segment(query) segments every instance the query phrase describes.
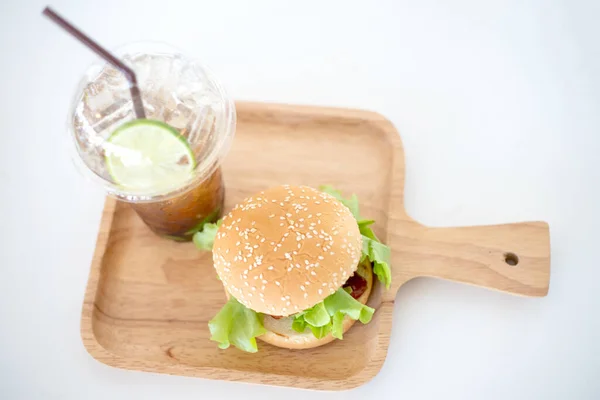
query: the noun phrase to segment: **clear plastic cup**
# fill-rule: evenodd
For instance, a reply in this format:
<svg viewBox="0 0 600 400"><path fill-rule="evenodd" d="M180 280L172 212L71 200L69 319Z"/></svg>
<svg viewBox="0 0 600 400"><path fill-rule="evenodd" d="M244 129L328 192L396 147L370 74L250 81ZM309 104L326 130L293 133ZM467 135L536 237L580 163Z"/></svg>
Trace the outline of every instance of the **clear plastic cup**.
<svg viewBox="0 0 600 400"><path fill-rule="evenodd" d="M197 61L187 57L176 49L167 45L154 43L136 43L119 48L114 53L135 71L142 96L146 118L164 122L176 129L187 142L197 163L187 178L173 187L134 188L115 181L107 169L106 154L114 150L114 145L107 140L114 131L125 123L136 119L127 80L122 73L103 61L94 64L86 72L78 87L68 119L68 129L72 139L73 158L82 173L103 187L108 194L129 203L149 228L160 235L179 240L190 240L194 232L200 229L204 223L217 220L222 214L225 191L220 165L229 148L235 132L236 116L234 104L211 72Z"/></svg>

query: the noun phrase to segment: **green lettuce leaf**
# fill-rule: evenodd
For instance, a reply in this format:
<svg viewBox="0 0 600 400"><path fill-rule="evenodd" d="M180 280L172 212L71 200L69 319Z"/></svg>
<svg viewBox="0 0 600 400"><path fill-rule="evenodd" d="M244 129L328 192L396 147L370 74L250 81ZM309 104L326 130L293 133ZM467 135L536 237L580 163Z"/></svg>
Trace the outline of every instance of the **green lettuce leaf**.
<svg viewBox="0 0 600 400"><path fill-rule="evenodd" d="M332 336L336 338L341 339L343 338L343 326L344 314L341 312L337 312L333 315L332 322Z"/></svg>
<svg viewBox="0 0 600 400"><path fill-rule="evenodd" d="M316 304L316 305L305 311L303 316L304 320L309 326L316 327L322 327L330 323L330 316L327 311L323 302L321 302Z"/></svg>
<svg viewBox="0 0 600 400"><path fill-rule="evenodd" d="M264 334L266 330L263 325L263 316L239 303L232 295L229 300L225 305L213 319L209 321L209 329L211 333L211 340L218 343L219 348L225 349L232 345L243 351L250 352L256 352L257 348L256 337Z"/></svg>
<svg viewBox="0 0 600 400"><path fill-rule="evenodd" d="M360 232L362 235L374 240L379 241L379 240L374 233L370 227L375 221L373 220L361 220L357 222L359 227Z"/></svg>
<svg viewBox="0 0 600 400"><path fill-rule="evenodd" d="M368 323L371 319L374 312L374 309L362 304L353 298L344 288L340 288L333 294L327 297L324 301L301 313L295 314L292 324L292 329L298 332L304 332L306 328L310 329L315 337L321 339L331 332L334 337L339 339L343 339L343 320L346 315L355 320L359 320L363 323Z"/></svg>
<svg viewBox="0 0 600 400"><path fill-rule="evenodd" d="M374 313L374 309L363 304L354 299L348 292L340 288L334 293L326 298L323 302L328 313L332 316L339 312L355 320L359 320L364 324L369 323Z"/></svg>
<svg viewBox="0 0 600 400"><path fill-rule="evenodd" d="M315 327L311 325L308 325L312 332L314 336L318 339L320 339L326 336L331 330L331 323L328 324L320 327Z"/></svg>
<svg viewBox="0 0 600 400"><path fill-rule="evenodd" d="M360 261L358 262L362 263L368 258L369 254L369 243L371 242L364 240L365 236L363 236L362 245L362 251L360 259Z"/></svg>
<svg viewBox="0 0 600 400"><path fill-rule="evenodd" d="M211 251L215 240L218 229L220 226L222 221L220 220L215 223L205 223L202 230L197 232L193 236L193 241L197 248L201 250Z"/></svg>
<svg viewBox="0 0 600 400"><path fill-rule="evenodd" d="M373 261L373 271L380 281L388 290L391 284L391 270L389 264L391 255L391 251L389 247L373 239L363 236L363 260L367 256L372 263Z"/></svg>
<svg viewBox="0 0 600 400"><path fill-rule="evenodd" d="M292 329L297 332L301 333L305 331L307 325L303 315L294 318L293 322L292 323Z"/></svg>

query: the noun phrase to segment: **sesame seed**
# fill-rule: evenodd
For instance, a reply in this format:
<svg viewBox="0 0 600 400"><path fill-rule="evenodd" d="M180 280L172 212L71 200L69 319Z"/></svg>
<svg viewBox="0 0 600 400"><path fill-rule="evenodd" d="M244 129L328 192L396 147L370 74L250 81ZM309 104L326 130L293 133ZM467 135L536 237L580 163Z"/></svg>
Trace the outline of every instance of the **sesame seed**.
<svg viewBox="0 0 600 400"><path fill-rule="evenodd" d="M322 289L318 289L318 294L321 295L322 293Z"/></svg>
<svg viewBox="0 0 600 400"><path fill-rule="evenodd" d="M315 274L314 270L311 270L311 275L316 276L316 272Z"/></svg>
<svg viewBox="0 0 600 400"><path fill-rule="evenodd" d="M324 257L319 255L318 258L319 260L323 260L324 258Z"/></svg>
<svg viewBox="0 0 600 400"><path fill-rule="evenodd" d="M300 285L300 289L303 291L305 291L305 287L302 285Z"/></svg>
<svg viewBox="0 0 600 400"><path fill-rule="evenodd" d="M275 269L274 268L273 266L270 266L266 269L271 270Z"/></svg>
<svg viewBox="0 0 600 400"><path fill-rule="evenodd" d="M304 298L307 298L308 296L308 294L306 293L304 293Z"/></svg>
<svg viewBox="0 0 600 400"><path fill-rule="evenodd" d="M275 283L278 287L279 286L281 285L279 281L275 281Z"/></svg>

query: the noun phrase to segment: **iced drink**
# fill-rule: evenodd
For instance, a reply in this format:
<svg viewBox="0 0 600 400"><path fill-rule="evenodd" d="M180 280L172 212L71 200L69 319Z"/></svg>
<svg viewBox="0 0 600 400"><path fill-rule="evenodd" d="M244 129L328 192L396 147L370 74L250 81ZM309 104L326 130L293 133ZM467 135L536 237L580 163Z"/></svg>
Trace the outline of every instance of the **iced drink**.
<svg viewBox="0 0 600 400"><path fill-rule="evenodd" d="M235 107L213 75L197 62L164 45L149 44L136 44L119 49L114 53L136 72L147 120L136 119L127 79L111 65L100 62L89 69L78 89L68 124L73 137L75 161L88 176L103 185L107 192L123 201L129 202L145 223L157 234L179 240L190 240L194 232L202 228L203 223L219 219L222 210L225 192L220 164L228 150L235 130Z"/></svg>

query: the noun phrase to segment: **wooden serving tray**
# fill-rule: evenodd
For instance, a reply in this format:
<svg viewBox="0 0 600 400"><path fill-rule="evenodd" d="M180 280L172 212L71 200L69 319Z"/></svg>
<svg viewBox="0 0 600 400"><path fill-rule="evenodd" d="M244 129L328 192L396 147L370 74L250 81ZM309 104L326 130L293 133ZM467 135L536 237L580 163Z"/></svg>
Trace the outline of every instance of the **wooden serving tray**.
<svg viewBox="0 0 600 400"><path fill-rule="evenodd" d="M268 187L285 183L314 186L329 183L346 193L356 193L359 197L363 215L376 220L375 231L392 249L393 286L387 292L376 286L368 304L378 309L369 325L357 324L339 341L310 350L285 350L259 342L259 353L247 354L233 348L221 350L211 341L207 323L226 301L223 289L213 269L210 253L197 251L191 243L182 244L159 238L150 231L127 205L107 198L83 306L81 330L84 345L93 357L106 364L121 368L215 379L329 390L349 389L367 382L380 370L386 356L392 323L392 312L397 291L408 280L421 276L437 277L527 296L547 295L550 271L549 225L542 222L459 228L428 228L414 221L405 212L403 203L404 159L400 137L390 122L376 113L353 110L246 103L238 103L238 130L232 149L224 164L227 193L226 209L248 196Z"/></svg>

